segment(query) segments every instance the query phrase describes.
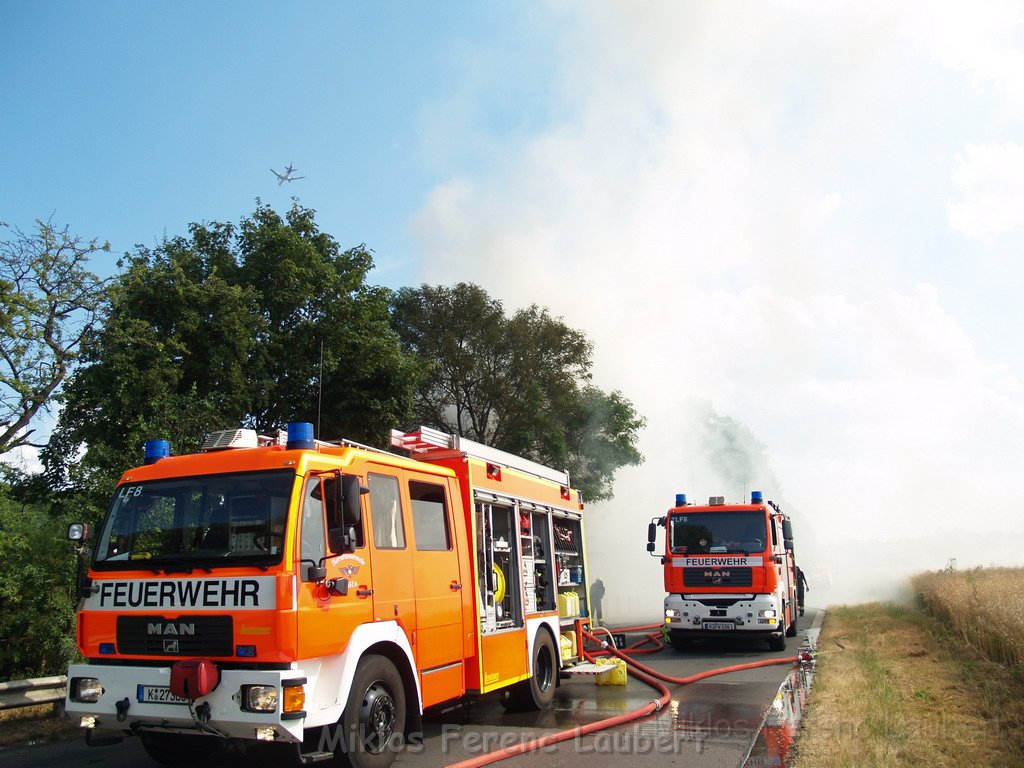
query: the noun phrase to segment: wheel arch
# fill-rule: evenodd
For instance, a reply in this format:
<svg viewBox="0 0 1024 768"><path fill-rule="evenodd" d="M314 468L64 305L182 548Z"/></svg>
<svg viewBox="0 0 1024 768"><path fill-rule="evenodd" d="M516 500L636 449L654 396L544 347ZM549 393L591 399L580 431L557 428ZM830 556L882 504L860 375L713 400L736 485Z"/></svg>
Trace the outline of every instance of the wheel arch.
<svg viewBox="0 0 1024 768"><path fill-rule="evenodd" d="M313 693L310 710L305 722L305 729L336 723L342 714L359 664L370 653L383 656L392 662L401 676L409 713L408 722L417 720L422 711L422 700L412 648L404 631L394 620L360 625L353 632L344 651L339 655L310 660L300 664L299 668L311 680Z"/></svg>
<svg viewBox="0 0 1024 768"><path fill-rule="evenodd" d="M559 641L559 634L556 628L558 620L557 618L544 618L540 619L527 620L528 663L530 677L534 674L533 664L536 641L540 632L546 631L554 644L556 665L561 667L561 657Z"/></svg>
<svg viewBox="0 0 1024 768"><path fill-rule="evenodd" d="M381 641L367 648L361 656L360 660L371 654L385 657L394 664L400 675L402 680L407 703L406 734L420 729L422 720L422 708L417 679L417 675L404 651L397 645L391 642Z"/></svg>

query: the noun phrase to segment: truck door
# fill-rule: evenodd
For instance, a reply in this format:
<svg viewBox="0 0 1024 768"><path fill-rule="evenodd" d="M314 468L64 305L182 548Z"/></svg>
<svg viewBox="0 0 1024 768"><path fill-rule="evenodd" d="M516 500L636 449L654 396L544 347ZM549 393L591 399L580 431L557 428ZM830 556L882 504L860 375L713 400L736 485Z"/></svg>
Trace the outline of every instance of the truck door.
<svg viewBox="0 0 1024 768"><path fill-rule="evenodd" d="M375 621L397 621L408 637L415 653L415 633L417 623L412 555L407 538L407 525L398 473L383 467L377 472L372 465L367 476L369 503L370 556L374 574L374 584L372 592L373 615Z"/></svg>
<svg viewBox="0 0 1024 768"><path fill-rule="evenodd" d="M448 483L444 478L409 476L408 491L413 524L413 577L416 587L417 637L417 662L420 674L425 706L459 696L464 692L463 615L463 589L473 589L471 584L464 585L460 570L460 557L454 534Z"/></svg>
<svg viewBox="0 0 1024 768"><path fill-rule="evenodd" d="M298 535L299 542L298 585L298 654L300 658L313 658L340 653L347 643L352 629L372 620L372 605L358 594L372 591L372 574L368 561L362 525L357 528L355 552L346 554L330 552L327 541L326 530L341 527L340 511L334 508L336 497L333 484L339 482L335 475L311 475L304 480ZM308 572L310 565L322 563L328 580L347 579L349 588L345 596L331 591L324 583L309 579Z"/></svg>

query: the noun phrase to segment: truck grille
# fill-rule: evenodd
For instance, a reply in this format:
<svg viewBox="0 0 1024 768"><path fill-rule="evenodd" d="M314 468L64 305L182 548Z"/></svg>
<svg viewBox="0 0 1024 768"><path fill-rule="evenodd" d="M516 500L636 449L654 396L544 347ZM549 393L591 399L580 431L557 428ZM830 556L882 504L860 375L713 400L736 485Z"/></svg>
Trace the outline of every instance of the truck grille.
<svg viewBox="0 0 1024 768"><path fill-rule="evenodd" d="M748 567L714 568L690 567L684 569L684 586L690 587L699 586L716 586L747 587L752 586L752 568Z"/></svg>
<svg viewBox="0 0 1024 768"><path fill-rule="evenodd" d="M233 656L233 629L231 616L183 616L171 619L160 616L118 616L117 621L116 636L118 653L134 655L179 656Z"/></svg>

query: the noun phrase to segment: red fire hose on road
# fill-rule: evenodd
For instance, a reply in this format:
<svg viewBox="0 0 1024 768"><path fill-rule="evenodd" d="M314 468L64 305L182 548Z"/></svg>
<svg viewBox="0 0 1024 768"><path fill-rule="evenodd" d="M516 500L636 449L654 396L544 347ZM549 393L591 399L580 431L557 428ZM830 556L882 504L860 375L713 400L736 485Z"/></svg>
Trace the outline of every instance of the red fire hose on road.
<svg viewBox="0 0 1024 768"><path fill-rule="evenodd" d="M660 673L630 658L627 652L652 652L662 648L655 632L633 646L641 646L649 642L658 642L660 648L643 650L628 648L624 652L584 630L585 639L602 645L603 651L597 653L610 653L622 659L633 668L635 677L659 691L660 697L635 710L582 726L558 732L452 764L447 768L476 768L567 740L637 720L658 711L669 702L671 694L661 681L677 685L684 685L725 673L776 665L790 664L809 659L808 653L790 657L768 659L754 662L727 666L683 677L674 677ZM648 629L661 625L651 625L632 629ZM594 660L591 655L584 653L588 661Z"/></svg>

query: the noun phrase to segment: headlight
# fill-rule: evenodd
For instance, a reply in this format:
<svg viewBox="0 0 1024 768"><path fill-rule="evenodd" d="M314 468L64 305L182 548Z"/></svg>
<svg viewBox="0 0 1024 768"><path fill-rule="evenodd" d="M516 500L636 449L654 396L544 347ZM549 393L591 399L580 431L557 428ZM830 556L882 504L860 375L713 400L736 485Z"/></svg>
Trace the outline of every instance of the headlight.
<svg viewBox="0 0 1024 768"><path fill-rule="evenodd" d="M250 685L243 688L243 708L250 711L265 712L273 712L277 711L278 694L276 686L270 685Z"/></svg>
<svg viewBox="0 0 1024 768"><path fill-rule="evenodd" d="M72 678L70 685L70 698L74 701L84 703L96 703L103 693L103 688L99 680L95 678L83 677Z"/></svg>
<svg viewBox="0 0 1024 768"><path fill-rule="evenodd" d="M758 613L765 618L775 618L776 614L775 610L771 609L767 609Z"/></svg>
<svg viewBox="0 0 1024 768"><path fill-rule="evenodd" d="M665 617L675 618L680 616L680 611L673 609L665 609Z"/></svg>

